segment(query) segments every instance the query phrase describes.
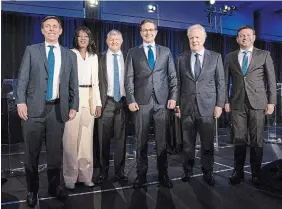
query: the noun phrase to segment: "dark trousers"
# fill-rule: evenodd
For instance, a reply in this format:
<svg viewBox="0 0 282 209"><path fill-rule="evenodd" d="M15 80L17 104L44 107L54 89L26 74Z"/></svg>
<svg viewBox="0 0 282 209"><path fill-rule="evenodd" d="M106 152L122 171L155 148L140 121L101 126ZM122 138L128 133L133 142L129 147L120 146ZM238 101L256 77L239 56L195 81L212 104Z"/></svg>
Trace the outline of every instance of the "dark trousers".
<svg viewBox="0 0 282 209"><path fill-rule="evenodd" d="M184 160L183 165L184 171L192 171L194 165L195 159L195 147L197 134L198 132L200 136L201 146L201 160L202 168L204 172L210 172L213 170L214 156L214 117L202 117L199 113L198 108L196 102L193 106L193 110L191 115L187 116L183 115L182 118L183 142L183 158Z"/></svg>
<svg viewBox="0 0 282 209"><path fill-rule="evenodd" d="M115 142L114 160L115 172L116 175L120 174L124 172L125 160L125 151L126 151L125 147L126 139L126 120L127 116L125 108L126 108L124 98L122 98L119 102L115 102L113 98L107 96L107 100L101 116L98 121L98 125L99 129L98 133L99 137L100 151L101 172L102 175L108 175L109 165L110 151L111 139L114 138Z"/></svg>
<svg viewBox="0 0 282 209"><path fill-rule="evenodd" d="M46 104L45 111L40 117L36 118L30 118L26 121L22 120L22 124L23 136L25 143L25 166L27 186L27 191L37 193L39 188L38 165L39 156L41 149L43 140L45 139L47 155L47 172L49 187L51 189L53 189L60 185L61 159L61 146L64 127L65 123L61 121L60 106L60 102L50 104Z"/></svg>
<svg viewBox="0 0 282 209"><path fill-rule="evenodd" d="M154 121L155 133L156 148L157 154L157 167L160 174L166 173L168 168L166 146L166 141L167 125L168 115L166 105L161 105L157 103L157 101L153 95L150 100L149 104L145 105L139 105L139 110L134 113L135 119L135 128L137 139L137 147L136 152L137 156L137 176L145 176L147 172L148 168L148 155L147 157L149 135L151 122L152 120Z"/></svg>
<svg viewBox="0 0 282 209"><path fill-rule="evenodd" d="M232 121L232 125L234 136L234 146L235 144L234 153L234 164L235 170L242 171L245 163L246 153L246 146L249 145L250 147L250 159L252 174L253 176L257 176L259 174L262 160L263 156L264 130L264 126L265 120L264 110L256 110L251 107L248 101L245 101L244 108L241 110L232 110L231 114Z"/></svg>

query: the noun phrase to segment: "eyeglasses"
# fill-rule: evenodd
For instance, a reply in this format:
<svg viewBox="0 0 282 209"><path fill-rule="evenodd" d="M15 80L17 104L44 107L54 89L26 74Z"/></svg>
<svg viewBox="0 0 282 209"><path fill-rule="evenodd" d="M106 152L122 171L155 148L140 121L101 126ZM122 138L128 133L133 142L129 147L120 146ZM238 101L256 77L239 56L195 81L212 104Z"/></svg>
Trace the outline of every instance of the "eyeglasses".
<svg viewBox="0 0 282 209"><path fill-rule="evenodd" d="M145 29L141 30L141 32L146 33L151 32L151 33L157 30L158 29Z"/></svg>

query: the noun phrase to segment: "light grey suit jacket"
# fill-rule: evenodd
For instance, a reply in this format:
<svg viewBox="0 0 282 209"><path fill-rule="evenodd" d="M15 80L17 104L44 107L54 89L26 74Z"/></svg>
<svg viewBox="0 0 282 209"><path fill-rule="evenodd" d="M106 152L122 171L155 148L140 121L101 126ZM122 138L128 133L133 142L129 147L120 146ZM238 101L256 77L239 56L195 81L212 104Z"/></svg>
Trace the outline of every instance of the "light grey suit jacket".
<svg viewBox="0 0 282 209"><path fill-rule="evenodd" d="M178 92L177 79L175 66L172 55L169 48L160 45L156 45L156 58L155 65L153 70L149 67L149 63L142 45L131 49L128 52L125 64L125 84L126 98L128 104L136 102L137 104L144 105L149 104L153 91L159 104L166 105L168 100L177 100Z"/></svg>
<svg viewBox="0 0 282 209"><path fill-rule="evenodd" d="M231 103L231 108L237 110L242 110L244 105L245 97L245 93L247 96L249 101L252 108L257 109L265 109L267 104L276 104L277 100L276 91L276 82L273 62L269 52L255 48L253 48L252 58L247 71L246 76L242 76L242 70L238 61L238 57L239 49L226 55L224 65L225 70L226 92L226 103ZM229 96L230 84L230 80L232 83L232 92L231 97ZM265 81L267 85L267 92L265 86Z"/></svg>
<svg viewBox="0 0 282 209"><path fill-rule="evenodd" d="M45 43L41 43L39 44L31 45L27 47L24 54L19 72L18 78L18 82L16 98L16 104L26 103L28 110L28 117L39 117L43 112L45 108L46 102L46 97L48 81L48 64L45 47ZM79 102L78 83L77 61L76 54L70 50L60 46L61 52L61 65L60 74L59 93L61 113L61 117L64 122L68 120L68 114L70 109L74 109L78 111Z"/></svg>
<svg viewBox="0 0 282 209"><path fill-rule="evenodd" d="M193 107L196 103L198 107L200 115L206 117L210 117L214 115L214 106L224 107L225 95L225 91L224 72L221 54L205 49L204 55L203 66L198 79L195 79L192 73L191 68L191 52L184 53L180 55L177 60L177 69L180 89L179 104L180 102L181 115L186 116L190 116L193 112Z"/></svg>

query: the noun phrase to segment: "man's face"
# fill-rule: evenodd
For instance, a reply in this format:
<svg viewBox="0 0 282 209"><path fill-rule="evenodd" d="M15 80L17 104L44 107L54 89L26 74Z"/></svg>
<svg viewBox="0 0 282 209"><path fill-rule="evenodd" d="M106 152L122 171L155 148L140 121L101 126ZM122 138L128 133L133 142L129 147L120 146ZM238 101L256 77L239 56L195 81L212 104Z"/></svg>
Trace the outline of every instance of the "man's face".
<svg viewBox="0 0 282 209"><path fill-rule="evenodd" d="M144 42L150 44L148 43L153 43L155 40L155 38L157 34L157 30L155 29L155 25L152 23L146 23L141 26L141 32L140 30L141 38L142 36Z"/></svg>
<svg viewBox="0 0 282 209"><path fill-rule="evenodd" d="M123 41L121 36L117 34L113 35L110 35L107 39L106 41L109 49L113 52L118 52L121 48L121 44L122 46Z"/></svg>
<svg viewBox="0 0 282 209"><path fill-rule="evenodd" d="M197 52L201 51L204 47L205 39L205 34L201 29L197 28L193 28L187 35L188 37L190 48L193 52Z"/></svg>
<svg viewBox="0 0 282 209"><path fill-rule="evenodd" d="M46 42L51 43L56 43L58 41L59 37L62 33L62 29L59 23L56 19L47 19L43 24L43 28L41 29L43 36L44 34L45 40Z"/></svg>
<svg viewBox="0 0 282 209"><path fill-rule="evenodd" d="M239 43L240 48L244 49L248 49L252 47L254 43L255 39L256 38L252 29L242 29L238 34L237 38L236 38L238 45Z"/></svg>

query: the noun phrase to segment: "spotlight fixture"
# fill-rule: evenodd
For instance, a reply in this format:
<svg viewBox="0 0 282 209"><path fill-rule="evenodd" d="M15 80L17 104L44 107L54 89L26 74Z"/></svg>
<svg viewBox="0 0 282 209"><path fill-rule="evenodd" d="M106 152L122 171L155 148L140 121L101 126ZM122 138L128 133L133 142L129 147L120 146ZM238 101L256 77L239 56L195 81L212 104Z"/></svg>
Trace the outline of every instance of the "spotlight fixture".
<svg viewBox="0 0 282 209"><path fill-rule="evenodd" d="M146 7L148 8L148 12L150 13L154 13L157 9L157 5L154 5L150 4Z"/></svg>
<svg viewBox="0 0 282 209"><path fill-rule="evenodd" d="M98 2L99 4L98 0L88 0L89 5L90 7L94 7L98 6Z"/></svg>
<svg viewBox="0 0 282 209"><path fill-rule="evenodd" d="M213 5L214 3L215 5L216 0L209 0L209 4Z"/></svg>

